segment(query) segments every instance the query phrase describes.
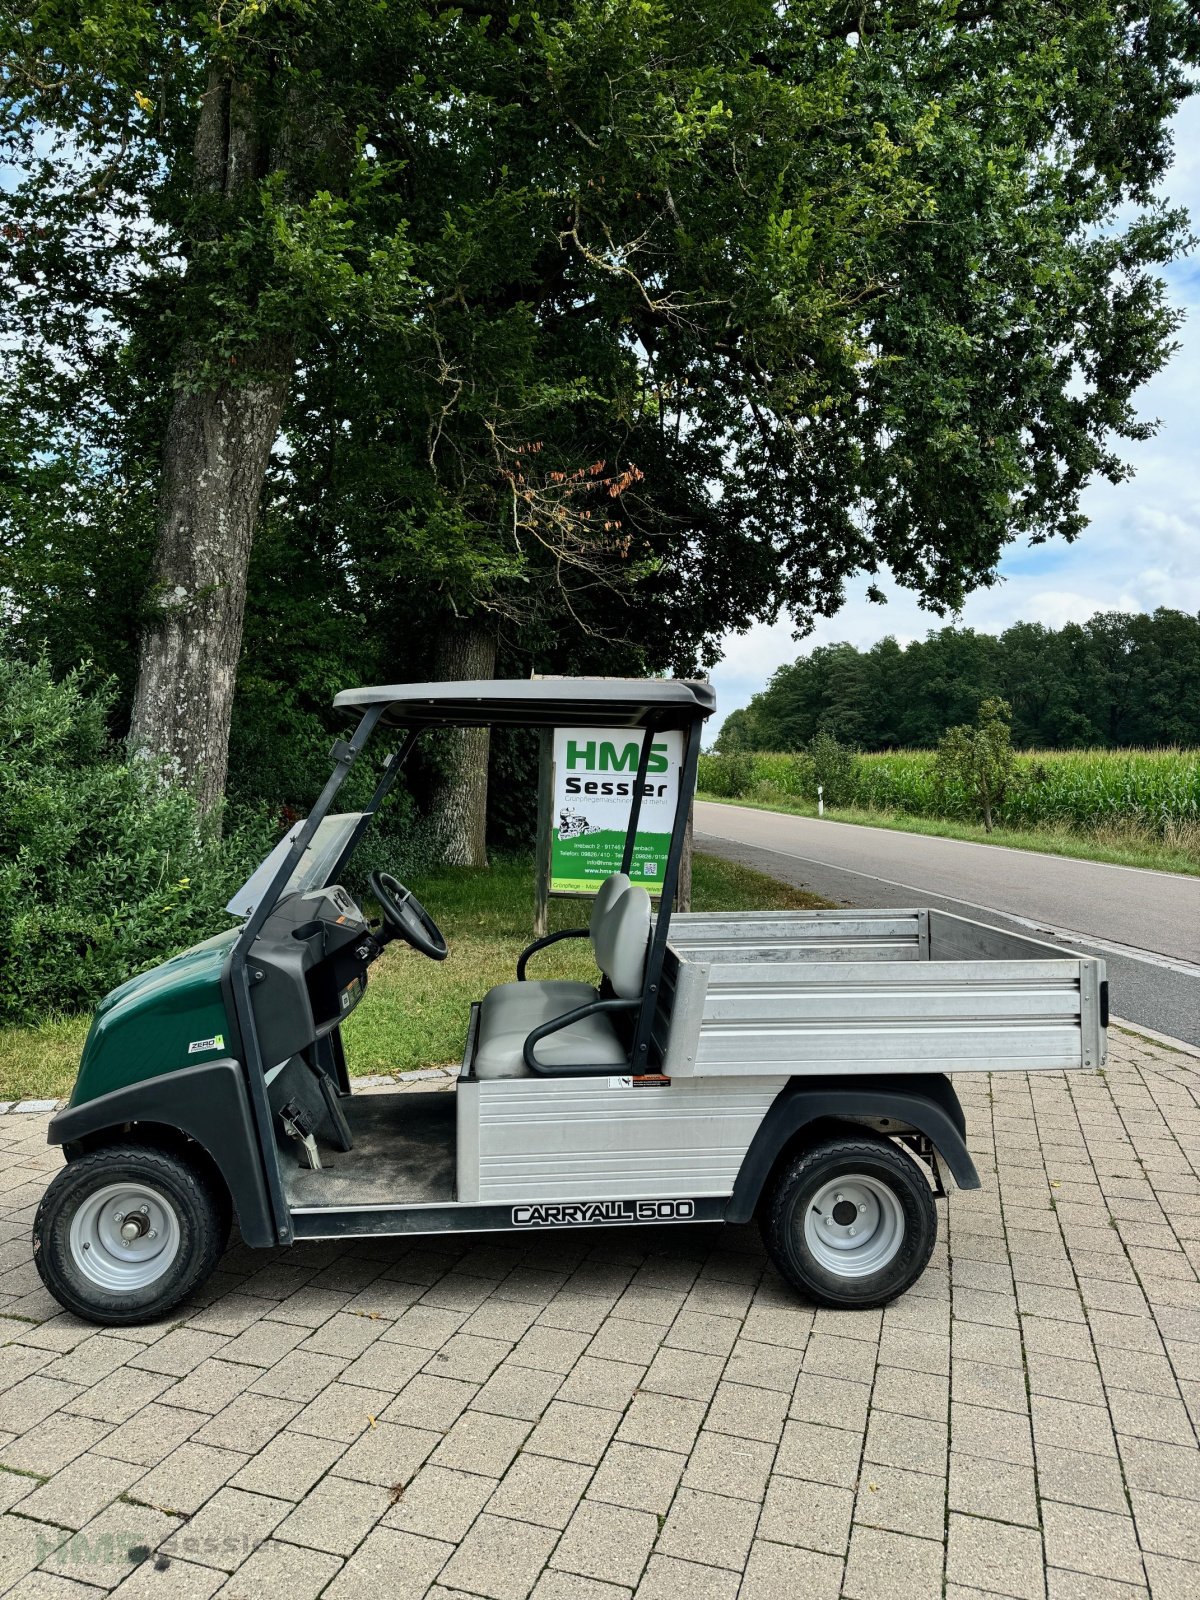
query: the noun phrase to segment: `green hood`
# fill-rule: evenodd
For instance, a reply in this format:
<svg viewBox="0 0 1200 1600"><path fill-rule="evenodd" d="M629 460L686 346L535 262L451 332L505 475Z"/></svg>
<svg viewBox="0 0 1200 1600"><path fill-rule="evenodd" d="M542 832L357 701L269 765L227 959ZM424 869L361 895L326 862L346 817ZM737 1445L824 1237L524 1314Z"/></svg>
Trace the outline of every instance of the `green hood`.
<svg viewBox="0 0 1200 1600"><path fill-rule="evenodd" d="M138 975L111 991L99 1004L84 1048L71 1104L75 1106L139 1081L229 1055L232 1048L231 1029L221 989L221 974L240 929L234 927L196 945L147 972Z"/></svg>

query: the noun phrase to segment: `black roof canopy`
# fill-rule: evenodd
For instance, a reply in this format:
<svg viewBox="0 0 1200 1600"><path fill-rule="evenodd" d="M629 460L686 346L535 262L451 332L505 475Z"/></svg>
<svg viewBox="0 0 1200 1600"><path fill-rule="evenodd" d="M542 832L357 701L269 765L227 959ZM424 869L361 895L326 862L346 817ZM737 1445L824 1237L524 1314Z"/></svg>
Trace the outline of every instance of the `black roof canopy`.
<svg viewBox="0 0 1200 1600"><path fill-rule="evenodd" d="M494 726L525 727L578 726L646 728L683 727L715 710L715 694L710 684L700 680L547 677L533 679L461 681L386 685L345 690L335 696L334 707L363 710L382 705L384 724L409 727Z"/></svg>

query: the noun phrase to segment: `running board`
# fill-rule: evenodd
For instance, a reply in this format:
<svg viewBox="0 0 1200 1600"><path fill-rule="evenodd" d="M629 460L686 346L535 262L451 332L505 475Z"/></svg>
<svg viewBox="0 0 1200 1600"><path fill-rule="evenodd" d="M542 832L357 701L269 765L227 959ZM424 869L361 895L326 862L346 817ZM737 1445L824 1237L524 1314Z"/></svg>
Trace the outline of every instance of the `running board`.
<svg viewBox="0 0 1200 1600"><path fill-rule="evenodd" d="M586 1201L542 1201L512 1205L479 1204L373 1205L292 1209L291 1216L295 1239L336 1239L358 1237L506 1231L529 1232L552 1229L723 1222L729 1196L712 1196L693 1199L621 1199Z"/></svg>

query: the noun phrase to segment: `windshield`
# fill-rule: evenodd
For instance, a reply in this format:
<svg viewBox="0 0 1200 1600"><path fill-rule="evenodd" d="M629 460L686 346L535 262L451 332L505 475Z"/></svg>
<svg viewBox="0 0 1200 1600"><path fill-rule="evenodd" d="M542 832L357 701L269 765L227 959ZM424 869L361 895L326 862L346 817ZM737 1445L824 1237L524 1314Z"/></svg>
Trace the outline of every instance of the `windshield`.
<svg viewBox="0 0 1200 1600"><path fill-rule="evenodd" d="M279 897L298 892L302 893L326 886L336 865L365 812L329 814L318 825L313 837L287 881ZM228 902L226 909L233 916L248 917L269 886L280 865L305 824L303 819L295 824Z"/></svg>

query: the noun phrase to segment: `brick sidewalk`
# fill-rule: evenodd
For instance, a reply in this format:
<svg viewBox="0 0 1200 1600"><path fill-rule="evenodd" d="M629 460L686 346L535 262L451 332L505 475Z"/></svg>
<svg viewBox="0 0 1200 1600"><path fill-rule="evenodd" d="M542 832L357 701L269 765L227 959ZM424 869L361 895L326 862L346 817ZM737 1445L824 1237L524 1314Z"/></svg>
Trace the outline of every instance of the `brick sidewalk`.
<svg viewBox="0 0 1200 1600"><path fill-rule="evenodd" d="M0 1117L0 1467L0 1590L19 1600L70 1600L112 1589L123 1598L286 1595L287 1600L403 1600L459 1594L503 1600L735 1600L930 1600L993 1593L1028 1600L1192 1600L1200 1594L1200 1060L1113 1031L1107 1073L958 1079L984 1190L950 1199L933 1263L916 1290L882 1313L812 1313L780 1285L751 1230L581 1233L526 1239L304 1245L277 1255L232 1249L198 1305L159 1326L106 1332L64 1315L41 1288L29 1256L29 1222L58 1154L45 1147L45 1115Z"/></svg>

